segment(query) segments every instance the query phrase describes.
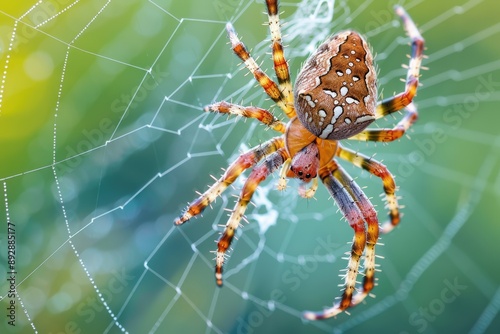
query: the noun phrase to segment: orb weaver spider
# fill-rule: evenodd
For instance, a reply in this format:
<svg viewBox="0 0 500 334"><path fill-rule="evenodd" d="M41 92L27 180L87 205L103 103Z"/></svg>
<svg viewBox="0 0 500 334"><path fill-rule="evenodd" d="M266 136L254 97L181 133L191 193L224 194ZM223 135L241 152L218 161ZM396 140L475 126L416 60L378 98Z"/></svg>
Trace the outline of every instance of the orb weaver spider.
<svg viewBox="0 0 500 334"><path fill-rule="evenodd" d="M252 169L243 187L240 195L218 242L215 271L216 283L221 287L223 267L227 251L255 190L269 175L281 167L278 189L285 190L287 178L297 178L304 182L299 189L300 196L311 198L316 191L319 177L354 231L354 235L344 283L344 290L339 302L320 312L304 311L304 317L311 320L324 319L334 316L360 303L375 286L375 249L380 231L387 233L401 221L394 178L385 166L374 159L346 148L339 141L344 139L388 142L400 138L417 119L418 113L412 101L419 84L419 73L423 56L424 41L414 23L402 7L396 5L395 12L400 17L411 40L411 53L404 91L377 103L377 77L370 48L361 35L354 31L348 30L335 34L317 48L301 69L293 89L282 43L277 0L266 0L272 47L272 57L278 84L261 70L245 46L238 38L232 25L228 23L226 27L233 52L241 59L267 94L284 112L289 119L287 123L280 121L268 110L251 106L242 106L223 101L206 106L205 111L236 115L255 119L281 134L241 154L211 187L190 204L174 223L180 225L199 214L211 203L247 169ZM355 182L337 162L336 157L347 161L382 179L390 220L379 228L377 214L371 202ZM393 128L372 129L367 127L371 122L403 109L407 112ZM363 282L360 288L355 287L362 253L365 253ZM312 182L308 189L303 185Z"/></svg>

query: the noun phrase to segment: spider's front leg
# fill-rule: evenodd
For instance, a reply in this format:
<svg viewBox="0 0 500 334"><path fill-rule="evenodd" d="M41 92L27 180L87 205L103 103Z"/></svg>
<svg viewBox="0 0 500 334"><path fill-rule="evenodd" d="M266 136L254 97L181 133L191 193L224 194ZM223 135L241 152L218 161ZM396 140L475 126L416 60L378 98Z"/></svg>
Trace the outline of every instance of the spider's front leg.
<svg viewBox="0 0 500 334"><path fill-rule="evenodd" d="M239 177L243 171L254 166L266 156L284 147L284 140L280 136L255 147L238 157L228 168L219 180L215 183L206 191L202 194L187 207L180 217L177 218L174 222L175 225L181 225L193 217L199 214L209 205L230 185Z"/></svg>
<svg viewBox="0 0 500 334"><path fill-rule="evenodd" d="M285 133L286 128L286 124L279 120L267 110L260 108L252 106L242 106L224 101L220 101L209 105L204 108L205 111L218 112L218 113L229 114L250 118L256 119L262 123L268 126L274 130L281 133Z"/></svg>
<svg viewBox="0 0 500 334"><path fill-rule="evenodd" d="M293 91L290 77L288 64L284 54L278 8L278 0L266 0L266 4L268 11L268 16L269 28L271 33L272 51L272 56L276 75L279 87L283 94L283 97L289 107L294 104L293 97ZM287 112L288 116L292 118L293 114Z"/></svg>
<svg viewBox="0 0 500 334"><path fill-rule="evenodd" d="M218 242L218 248L216 252L216 260L215 275L217 285L222 286L222 273L227 249L229 248L232 241L249 202L259 184L267 178L267 176L279 168L288 157L285 148L281 148L269 156L259 165L252 170L242 189L241 193L226 225L223 233Z"/></svg>
<svg viewBox="0 0 500 334"><path fill-rule="evenodd" d="M281 89L285 83L284 81L278 85L264 72L256 62L246 47L237 36L236 32L231 23L227 23L226 28L232 47L233 52L242 60L249 71L253 74L255 79L262 87L266 93L285 113L289 118L293 118L296 114L293 104L290 102L293 97L289 95L285 96L289 90L288 88L283 91ZM283 62L287 67L286 62L283 57ZM280 55L283 56L282 49ZM284 76L281 79L286 80ZM275 63L277 61L275 57Z"/></svg>

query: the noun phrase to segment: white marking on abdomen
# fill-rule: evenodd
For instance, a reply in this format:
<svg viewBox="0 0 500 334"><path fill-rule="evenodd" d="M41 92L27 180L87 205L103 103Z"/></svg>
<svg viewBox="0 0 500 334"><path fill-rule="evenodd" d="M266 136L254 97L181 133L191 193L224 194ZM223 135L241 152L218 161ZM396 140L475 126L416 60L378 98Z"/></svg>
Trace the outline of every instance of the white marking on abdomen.
<svg viewBox="0 0 500 334"><path fill-rule="evenodd" d="M319 137L323 139L326 139L330 133L334 130L334 128L333 124L335 124L338 118L342 115L343 111L343 108L340 106L336 106L333 110L334 113L332 118L330 122L323 130Z"/></svg>
<svg viewBox="0 0 500 334"><path fill-rule="evenodd" d="M337 93L334 91L326 89L323 89L324 93L332 97L332 98L336 98L337 97Z"/></svg>
<svg viewBox="0 0 500 334"><path fill-rule="evenodd" d="M323 139L327 138L329 134L333 131L333 126L332 124L328 124L324 129L322 132L319 136L319 137Z"/></svg>
<svg viewBox="0 0 500 334"><path fill-rule="evenodd" d="M312 101L312 97L309 95L305 95L305 99L309 106L311 107L315 107L316 105L314 101Z"/></svg>
<svg viewBox="0 0 500 334"><path fill-rule="evenodd" d="M373 120L375 119L375 117L371 115L363 115L365 116L361 116L356 119L355 123L360 123Z"/></svg>
<svg viewBox="0 0 500 334"><path fill-rule="evenodd" d="M359 101L358 100L351 97L347 97L346 100L347 103L352 104L352 103L359 104Z"/></svg>
<svg viewBox="0 0 500 334"><path fill-rule="evenodd" d="M340 106L336 106L333 110L334 114L330 122L332 124L336 123L337 120L343 112L343 108Z"/></svg>

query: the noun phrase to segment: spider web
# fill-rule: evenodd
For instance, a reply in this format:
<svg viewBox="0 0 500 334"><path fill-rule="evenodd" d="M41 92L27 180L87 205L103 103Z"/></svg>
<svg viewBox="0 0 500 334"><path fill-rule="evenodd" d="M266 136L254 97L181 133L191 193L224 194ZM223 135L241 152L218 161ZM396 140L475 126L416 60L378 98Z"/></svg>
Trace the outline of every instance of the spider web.
<svg viewBox="0 0 500 334"><path fill-rule="evenodd" d="M428 50L417 102L421 117L407 137L390 145L348 142L349 147L382 160L395 175L404 208L401 226L381 239L377 296L335 319L318 322L304 321L300 313L330 305L340 293L340 270L346 267L344 257L353 234L322 186L312 201L298 197L293 180L285 193L275 191L276 176L270 177L257 191L225 267L224 288L214 286L212 250L242 183L241 179L198 218L178 228L171 223L193 197L241 152L270 138L275 134L253 121L204 113L201 108L212 101L225 100L265 107L280 115L229 49L224 28L226 21L233 22L240 36L270 75L269 39L263 1L219 0L211 1L42 1L3 3L0 7L0 180L5 204L1 206L0 259L2 329L12 333L165 332L215 333L334 332L436 333L440 332L497 333L500 328L500 279L495 251L500 235L496 207L500 199L500 138L495 114L500 96L499 25L493 1L462 0L453 5L426 0L402 2L422 31ZM281 3L284 38L293 79L308 54L331 33L350 27L364 33L376 54L381 94L386 97L403 89L408 40L392 10L393 2L308 0ZM345 167L369 195L384 220L381 181L345 163ZM397 118L379 122L380 126L392 126ZM7 250L15 237L15 257Z"/></svg>

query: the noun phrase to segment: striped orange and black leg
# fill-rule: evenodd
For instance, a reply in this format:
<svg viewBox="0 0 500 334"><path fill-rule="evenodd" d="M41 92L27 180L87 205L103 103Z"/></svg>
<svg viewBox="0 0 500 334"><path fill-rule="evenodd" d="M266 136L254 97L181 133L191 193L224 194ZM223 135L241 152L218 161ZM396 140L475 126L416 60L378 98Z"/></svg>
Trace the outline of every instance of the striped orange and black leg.
<svg viewBox="0 0 500 334"><path fill-rule="evenodd" d="M337 204L340 210L354 231L354 235L344 283L345 288L340 301L331 307L319 312L306 311L303 315L306 319L313 320L318 320L333 317L339 314L352 306L352 301L356 288L356 280L358 273L360 260L364 250L366 242L366 234L365 223L362 214L349 193L340 181L332 174L337 168L337 164L333 161L319 171L319 175L325 186Z"/></svg>
<svg viewBox="0 0 500 334"><path fill-rule="evenodd" d="M402 137L411 126L418 118L418 113L414 103L411 103L405 107L406 113L402 119L391 129L387 128L381 129L373 129L369 128L349 138L350 139L365 141L371 141L388 142L393 141Z"/></svg>
<svg viewBox="0 0 500 334"><path fill-rule="evenodd" d="M367 224L364 269L365 276L364 276L362 288L354 295L350 306L358 305L368 295L375 285L375 271L376 267L375 260L375 247L377 243L379 235L379 225L376 212L372 204L362 190L343 168L339 166L337 170L334 171L333 175L343 186L349 193L354 200L355 203L361 212L364 219Z"/></svg>
<svg viewBox="0 0 500 334"><path fill-rule="evenodd" d="M250 54L246 47L239 39L231 23L227 23L226 27L232 47L232 49L237 56L243 61L245 65L262 87L267 94L285 113L290 118L295 117L295 110L293 104L288 104L283 93L281 91L278 85L265 73L262 70Z"/></svg>
<svg viewBox="0 0 500 334"><path fill-rule="evenodd" d="M386 201L389 212L389 222L382 225L381 230L384 234L389 232L400 223L400 215L398 201L395 193L397 188L395 183L394 178L387 168L386 166L374 159L340 146L337 152L338 156L352 163L356 166L362 168L381 179L383 183L383 187L386 197Z"/></svg>
<svg viewBox="0 0 500 334"><path fill-rule="evenodd" d="M287 105L292 106L294 105L293 96L293 90L289 72L289 67L284 54L280 24L278 6L278 0L266 0L266 3L268 11L268 16L269 28L271 33L272 51L272 55L276 76L278 80L278 84ZM291 118L296 115L286 114Z"/></svg>
<svg viewBox="0 0 500 334"><path fill-rule="evenodd" d="M284 140L279 136L253 148L247 152L239 156L228 168L219 180L215 183L206 191L202 194L187 207L180 217L177 218L174 222L175 225L181 225L193 217L199 214L211 203L230 185L239 177L242 172L254 166L265 157L284 147Z"/></svg>
<svg viewBox="0 0 500 334"><path fill-rule="evenodd" d="M216 260L215 275L217 285L222 286L222 276L223 266L226 256L226 251L230 246L240 222L251 199L258 185L267 178L267 176L280 167L288 157L285 149L282 148L270 155L259 165L254 168L250 174L243 187L241 193L226 225L223 233L218 242L218 247L216 253Z"/></svg>
<svg viewBox="0 0 500 334"><path fill-rule="evenodd" d="M405 87L405 91L382 101L378 104L375 117L380 118L394 112L402 109L411 103L416 94L419 83L420 70L423 57L424 45L424 40L413 21L403 8L397 5L394 9L403 22L404 27L411 40L411 51Z"/></svg>
<svg viewBox="0 0 500 334"><path fill-rule="evenodd" d="M279 132L284 133L286 129L286 124L279 120L275 117L268 111L264 109L252 106L242 106L224 101L214 103L206 106L203 110L208 111L236 115L248 118L253 118L268 126L274 130Z"/></svg>

